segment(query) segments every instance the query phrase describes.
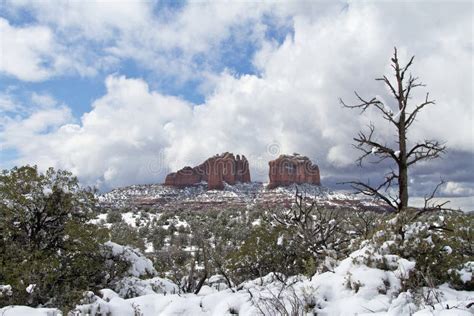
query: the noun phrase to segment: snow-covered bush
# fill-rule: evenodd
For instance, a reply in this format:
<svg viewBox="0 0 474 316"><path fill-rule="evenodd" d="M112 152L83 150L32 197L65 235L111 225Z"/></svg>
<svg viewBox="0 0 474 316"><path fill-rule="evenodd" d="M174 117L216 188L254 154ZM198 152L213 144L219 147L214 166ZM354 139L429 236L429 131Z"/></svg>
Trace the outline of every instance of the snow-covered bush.
<svg viewBox="0 0 474 316"><path fill-rule="evenodd" d="M420 215L414 211L407 211L407 213L400 213L393 216L382 228L379 234L375 234L374 241L376 245L387 252L417 263L410 276L404 284L406 289L418 289L424 286L433 287L448 282L454 287L461 290L472 290L473 280L462 280L460 271L469 262L474 260L473 244L474 238L474 219L472 215L455 212L432 212Z"/></svg>
<svg viewBox="0 0 474 316"><path fill-rule="evenodd" d="M142 279L135 277L125 277L116 282L113 287L119 296L123 298L129 298L151 294L175 294L179 293L179 289L177 285L167 279L156 277L149 279Z"/></svg>

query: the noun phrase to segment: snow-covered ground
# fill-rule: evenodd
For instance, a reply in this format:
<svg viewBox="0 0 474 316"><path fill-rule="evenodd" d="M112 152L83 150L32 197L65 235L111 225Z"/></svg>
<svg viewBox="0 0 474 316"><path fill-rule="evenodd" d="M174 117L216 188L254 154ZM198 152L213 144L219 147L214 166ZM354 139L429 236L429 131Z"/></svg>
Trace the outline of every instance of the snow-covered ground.
<svg viewBox="0 0 474 316"><path fill-rule="evenodd" d="M83 304L78 305L73 315L152 316L161 315L283 315L297 310L299 315L458 315L472 315L474 311L474 292L457 291L444 284L435 289L423 289L425 295L432 294L433 303L420 303L419 297L409 291L402 291L401 282L414 267L415 263L394 255L384 254L384 249L375 249L370 245L366 245L343 260L331 271L315 275L311 279L299 276L287 279L286 286L272 274L259 279L245 282L235 289L224 289L219 291L216 284L205 285L198 294L176 294L179 288L168 280L156 277L144 280L135 277L126 279L118 292L107 289L102 290L96 295L91 292L86 293ZM51 309L33 309L21 306L15 307L10 306L0 309L0 315L9 316L50 316L61 315L59 311ZM367 262L368 255L377 256L384 256L391 266L391 270L383 270L370 266ZM134 271L138 271L137 265L141 267L146 266L151 269L146 260L137 259L134 253ZM125 299L131 288L135 293L136 297ZM124 251L116 245L112 245L115 251Z"/></svg>

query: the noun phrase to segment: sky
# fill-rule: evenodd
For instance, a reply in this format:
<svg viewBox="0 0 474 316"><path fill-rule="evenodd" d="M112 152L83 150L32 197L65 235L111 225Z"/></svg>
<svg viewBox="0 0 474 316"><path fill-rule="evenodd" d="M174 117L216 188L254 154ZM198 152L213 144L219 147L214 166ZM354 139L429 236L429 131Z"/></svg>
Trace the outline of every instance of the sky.
<svg viewBox="0 0 474 316"><path fill-rule="evenodd" d="M341 107L339 99L355 103L354 90L369 98L377 96L395 110L395 101L381 82L373 80L383 75L391 76L390 60L395 45L403 63L415 56L412 72L427 86L418 89L410 102L414 107L429 92L436 104L422 112L407 136L410 144L427 139L436 139L446 143L449 151L440 159L417 166L410 171L410 191L414 197L426 195L441 178L446 182L439 194L448 197L467 197L474 204L473 55L473 4L469 1L377 1L227 1L132 1L120 0L60 1L0 0L0 167L4 169L26 164L67 169L77 175L82 183L105 190L130 184L161 183L168 172L199 163L213 155L227 151L244 155L249 159L253 181L268 181L268 161L284 153L299 153L307 156L320 166L323 185L339 189L338 182L360 179L376 184L390 165L369 164L359 167L354 162L359 153L352 146L352 138L370 122L374 122L379 140L393 146L395 131L374 112L361 113Z"/></svg>

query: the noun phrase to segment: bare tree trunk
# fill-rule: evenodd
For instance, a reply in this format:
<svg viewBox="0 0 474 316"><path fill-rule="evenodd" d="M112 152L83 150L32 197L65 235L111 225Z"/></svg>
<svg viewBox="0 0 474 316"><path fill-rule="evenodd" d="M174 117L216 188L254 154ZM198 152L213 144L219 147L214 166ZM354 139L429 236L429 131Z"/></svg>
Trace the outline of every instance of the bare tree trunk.
<svg viewBox="0 0 474 316"><path fill-rule="evenodd" d="M399 138L400 146L399 144L400 150L400 160L398 165L399 169L399 194L398 211L405 210L408 206L408 170L406 154L406 137L405 139L406 130L401 128Z"/></svg>
<svg viewBox="0 0 474 316"><path fill-rule="evenodd" d="M406 133L407 130L406 125L406 109L407 101L404 97L405 93L403 85L403 79L401 73L396 51L395 52L393 60L395 67L395 72L398 88L398 103L400 114L397 129L398 127L399 145L399 159L398 163L399 171L399 201L397 201L398 211L405 210L408 206L408 173L407 156Z"/></svg>
<svg viewBox="0 0 474 316"><path fill-rule="evenodd" d="M200 280L198 284L194 293L194 294L198 294L200 291L204 283L207 278L207 273L208 275L207 271L205 271L203 276Z"/></svg>
<svg viewBox="0 0 474 316"><path fill-rule="evenodd" d="M202 246L203 250L203 256L204 270L204 274L197 285L195 290L194 294L198 294L203 286L205 281L207 278L209 269L208 264L208 259L207 254L206 247L203 240Z"/></svg>

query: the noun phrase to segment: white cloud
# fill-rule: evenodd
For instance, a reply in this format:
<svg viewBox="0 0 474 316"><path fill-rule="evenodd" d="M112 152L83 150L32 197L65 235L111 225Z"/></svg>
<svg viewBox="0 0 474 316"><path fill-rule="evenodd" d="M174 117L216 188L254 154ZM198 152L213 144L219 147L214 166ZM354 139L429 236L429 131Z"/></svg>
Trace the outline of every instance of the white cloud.
<svg viewBox="0 0 474 316"><path fill-rule="evenodd" d="M56 99L50 95L49 94L33 92L31 96L31 101L36 105L40 107L47 108L54 107L58 103Z"/></svg>
<svg viewBox="0 0 474 316"><path fill-rule="evenodd" d="M0 71L27 81L34 81L43 80L49 77L53 71L48 64L54 63L54 41L53 36L49 28L41 26L35 26L19 28L10 25L7 20L0 18L0 32L1 36L0 59Z"/></svg>
<svg viewBox="0 0 474 316"><path fill-rule="evenodd" d="M329 7L340 7L340 5L320 3L313 5L301 3L276 4L270 1L258 2L223 2L219 1L185 3L179 8L172 9L151 1L106 1L100 0L59 2L51 0L40 1L32 0L6 0L9 15L14 17L26 10L38 24L53 31L54 35L73 61L65 60L63 67L71 67L82 75L92 75L101 69L116 66L119 60L133 60L146 69L182 80L201 79L226 57L222 55L222 43L231 37L233 42L243 45L254 45L258 48L262 43L270 24L282 26L291 24L291 15L297 12L318 16ZM39 76L35 80L46 79L48 75ZM96 50L92 53L91 46Z"/></svg>
<svg viewBox="0 0 474 316"><path fill-rule="evenodd" d="M448 181L442 189L442 193L448 196L473 196L474 194L474 189L471 187L466 186L466 184L464 184L456 182Z"/></svg>
<svg viewBox="0 0 474 316"><path fill-rule="evenodd" d="M80 124L75 124L69 109L63 106L42 109L23 119L13 119L5 124L0 140L5 148L15 147L21 156L17 163L35 163L44 168L51 166L68 169L79 175L85 183L102 186L123 185L129 182L152 181L162 177L167 165L159 161L161 150L171 144L166 129L170 123L179 128L180 120L184 123L188 121L192 110L187 103L173 97L168 97L149 91L147 84L141 80L111 76L106 79L107 93L92 104L93 109L81 118Z"/></svg>
<svg viewBox="0 0 474 316"><path fill-rule="evenodd" d="M13 96L10 93L6 92L1 92L0 95L0 113L3 112L8 112L15 111L18 107L18 106L15 101Z"/></svg>
<svg viewBox="0 0 474 316"><path fill-rule="evenodd" d="M114 61L109 58L104 58L97 61L90 61L90 65L84 61L84 57L80 46L71 51L67 46L62 45L49 27L42 25L15 26L10 24L8 20L0 17L0 32L1 36L0 47L0 72L23 81L44 81L54 76L69 73L76 73L82 76L96 75L96 69L106 66Z"/></svg>
<svg viewBox="0 0 474 316"><path fill-rule="evenodd" d="M472 40L469 34L457 31L469 29L473 18L463 7L441 4L446 10L434 11L425 7L429 4L401 4L402 10L389 3L377 4L355 2L342 11L329 10L319 17L297 14L292 17L294 37L288 36L282 45L266 41L253 59L261 74L236 76L226 71L208 76L208 84L213 88L202 105L194 106L182 100L152 91L143 80L110 75L106 81L107 93L92 104L92 110L84 115L77 125L61 111L63 120L47 123L55 127L44 132L45 123L36 126L30 120L37 122L38 118L15 121L5 129L3 139L8 139L8 145L19 150L22 162L36 162L44 166L51 165L75 171L85 182L108 186L161 181L168 166L175 169L198 163L212 154L228 151L245 154L249 158L254 180L267 180L267 160L275 157L267 148L278 148L281 153L297 152L308 155L320 165L323 176L349 165L356 155L350 145L353 135L371 119L377 124L379 137L387 140L395 133L372 112L364 119L358 112L342 108L337 101L340 96L349 102L354 99L353 89L368 97L379 95L390 103L388 91L374 78L391 71L389 61L394 45L398 46L403 60L413 54L417 55L414 71L428 85L427 89L438 102L438 107L421 112L420 119L410 133L409 138L441 138L456 149L473 153L472 112ZM189 47L190 51L204 51L231 32L230 27L245 14L239 5L232 14L222 16L216 26L227 25L223 30L214 30L210 24L195 22L221 12L204 10L198 6L185 9L179 19L171 22L162 31L163 42L155 44L164 47ZM129 50L117 42L117 53L132 54L135 48ZM10 136L23 133L18 130L29 130L28 137ZM448 10L459 17L454 20L445 15ZM452 84L440 73L455 79ZM45 115L43 121L50 122L50 116ZM109 35L100 33L98 38Z"/></svg>

